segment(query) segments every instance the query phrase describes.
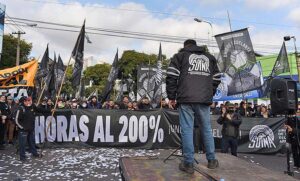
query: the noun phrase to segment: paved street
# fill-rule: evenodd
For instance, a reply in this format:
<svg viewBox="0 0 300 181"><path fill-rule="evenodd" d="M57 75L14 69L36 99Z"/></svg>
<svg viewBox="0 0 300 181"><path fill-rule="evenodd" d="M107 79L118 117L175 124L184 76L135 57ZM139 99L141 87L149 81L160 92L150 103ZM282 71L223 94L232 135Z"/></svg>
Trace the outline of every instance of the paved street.
<svg viewBox="0 0 300 181"><path fill-rule="evenodd" d="M29 160L24 163L20 162L16 156L14 148L11 147L5 150L1 150L0 163L0 180L16 180L20 181L27 180L79 180L121 180L118 163L120 157L147 156L156 156L160 154L165 154L171 150L140 150L126 149L104 148L93 148L79 149L71 148L45 149L43 152L44 156L41 158L33 158L28 154ZM265 155L243 154L239 154L240 158L252 163L283 173L286 168L286 159L285 155ZM295 170L295 177L300 179L300 174L299 170Z"/></svg>

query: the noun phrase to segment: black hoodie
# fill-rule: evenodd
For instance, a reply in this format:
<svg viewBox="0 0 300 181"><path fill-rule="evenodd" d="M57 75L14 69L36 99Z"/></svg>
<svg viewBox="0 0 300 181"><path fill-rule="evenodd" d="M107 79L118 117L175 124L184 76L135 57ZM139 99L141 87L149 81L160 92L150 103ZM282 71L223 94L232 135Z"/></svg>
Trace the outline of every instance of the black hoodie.
<svg viewBox="0 0 300 181"><path fill-rule="evenodd" d="M215 92L220 82L220 74L215 57L210 54L206 51L204 47L200 47L195 45L191 45L191 46L181 49L178 53L174 55L167 70L167 76L166 81L168 98L172 100L176 99L178 103L199 103L208 105L212 103L212 99Z"/></svg>
<svg viewBox="0 0 300 181"><path fill-rule="evenodd" d="M51 113L51 110L39 107L36 107L34 104L30 106L26 106L22 104L18 108L18 112L17 110L15 121L16 119L16 123L19 128L20 129L26 131L33 131L34 129L35 118L36 112L47 113Z"/></svg>

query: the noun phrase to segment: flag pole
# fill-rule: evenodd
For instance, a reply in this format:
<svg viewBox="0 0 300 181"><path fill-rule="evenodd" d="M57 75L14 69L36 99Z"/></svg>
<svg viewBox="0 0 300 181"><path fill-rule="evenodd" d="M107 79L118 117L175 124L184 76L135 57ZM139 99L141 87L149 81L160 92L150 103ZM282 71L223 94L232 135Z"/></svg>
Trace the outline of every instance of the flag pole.
<svg viewBox="0 0 300 181"><path fill-rule="evenodd" d="M148 94L149 93L150 81L150 59L148 56L148 79L147 86L146 97L148 95L150 100L151 103L151 98Z"/></svg>
<svg viewBox="0 0 300 181"><path fill-rule="evenodd" d="M53 110L51 116L51 118L46 128L45 133L45 139L43 143L43 145L40 150L40 156L42 156L42 152L45 146L45 145L47 138L48 131L50 128L50 126L52 122L54 114L56 111L57 104L58 102L58 98L61 92L64 80L65 80L66 74L70 64L72 57L72 53L71 55L68 62L66 69L62 78L62 80L57 94Z"/></svg>
<svg viewBox="0 0 300 181"><path fill-rule="evenodd" d="M242 100L245 100L246 107L245 110L245 116L248 116L246 115L247 113L247 107L248 103L247 105L247 100L245 99L243 86L242 85L242 81L240 73L240 70L239 72L239 78L241 83L242 93ZM232 26L229 12L227 9L228 24L229 23L230 30L232 33ZM233 41L233 45L234 49L235 49L234 43ZM233 38L231 39L233 40Z"/></svg>

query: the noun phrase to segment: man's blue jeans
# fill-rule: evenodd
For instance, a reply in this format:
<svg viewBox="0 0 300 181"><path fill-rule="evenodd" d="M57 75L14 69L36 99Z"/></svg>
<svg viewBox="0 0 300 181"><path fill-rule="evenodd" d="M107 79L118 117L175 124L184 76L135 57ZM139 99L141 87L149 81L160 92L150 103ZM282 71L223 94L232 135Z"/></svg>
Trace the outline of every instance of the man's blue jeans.
<svg viewBox="0 0 300 181"><path fill-rule="evenodd" d="M29 150L32 155L38 155L35 145L34 131L30 131L28 132L21 130L19 132L19 146L20 156L20 160L25 160L26 158L25 153L26 141L28 142Z"/></svg>
<svg viewBox="0 0 300 181"><path fill-rule="evenodd" d="M211 128L210 115L210 107L206 105L200 104L180 104L179 107L179 115L181 130L181 135L183 151L184 162L187 163L193 163L194 161L194 151L193 138L194 120L199 120L202 122L198 125L201 125L200 128L202 132L203 136L204 145L206 150L206 156L207 160L214 160L215 158L215 146ZM196 116L200 119L194 119L195 117Z"/></svg>

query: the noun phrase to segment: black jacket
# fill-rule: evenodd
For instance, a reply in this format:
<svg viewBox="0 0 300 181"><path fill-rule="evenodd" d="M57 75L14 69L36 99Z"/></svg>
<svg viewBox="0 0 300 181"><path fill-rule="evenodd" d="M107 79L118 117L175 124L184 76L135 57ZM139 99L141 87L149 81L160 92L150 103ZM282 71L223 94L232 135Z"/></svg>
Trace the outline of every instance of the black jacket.
<svg viewBox="0 0 300 181"><path fill-rule="evenodd" d="M7 103L5 102L0 102L0 107L1 115L10 116L11 114L11 112Z"/></svg>
<svg viewBox="0 0 300 181"><path fill-rule="evenodd" d="M34 105L28 107L23 105L21 105L18 107L18 111L17 111L15 120L17 125L19 128L20 129L26 131L33 131L34 127L35 119L36 112L40 112L49 113L51 112L51 110L39 107L37 107Z"/></svg>
<svg viewBox="0 0 300 181"><path fill-rule="evenodd" d="M141 103L139 104L138 105L139 110L148 110L152 109L152 107L149 102L149 104L145 104Z"/></svg>
<svg viewBox="0 0 300 181"><path fill-rule="evenodd" d="M291 126L292 130L293 131L289 133L287 138L287 142L291 143L295 143L298 144L298 138L300 141L300 121L298 117L296 116L292 117L288 117L287 120L286 124L290 126Z"/></svg>
<svg viewBox="0 0 300 181"><path fill-rule="evenodd" d="M178 53L174 55L167 70L167 75L166 82L168 98L172 100L176 99L178 103L194 103L211 104L213 96L220 82L220 74L215 57L210 54L206 51L204 47L200 47L195 45L181 49Z"/></svg>
<svg viewBox="0 0 300 181"><path fill-rule="evenodd" d="M223 125L222 130L222 136L225 136L237 138L239 134L239 127L242 122L241 116L237 113L234 113L233 116L232 120L228 120L227 116L226 118L226 113L224 117L220 116L218 120L216 121L220 124Z"/></svg>

